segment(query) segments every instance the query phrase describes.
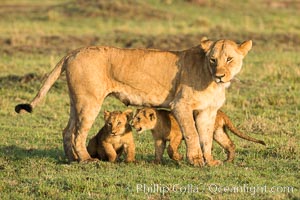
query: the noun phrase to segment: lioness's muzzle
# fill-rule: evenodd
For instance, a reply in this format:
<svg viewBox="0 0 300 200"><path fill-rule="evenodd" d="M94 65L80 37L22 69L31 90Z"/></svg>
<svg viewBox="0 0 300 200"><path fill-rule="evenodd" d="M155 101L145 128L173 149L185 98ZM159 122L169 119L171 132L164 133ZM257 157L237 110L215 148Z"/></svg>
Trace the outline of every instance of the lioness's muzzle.
<svg viewBox="0 0 300 200"><path fill-rule="evenodd" d="M225 75L225 74L216 74L214 78L215 78L215 82L218 83L220 83L225 82L221 79L226 76Z"/></svg>

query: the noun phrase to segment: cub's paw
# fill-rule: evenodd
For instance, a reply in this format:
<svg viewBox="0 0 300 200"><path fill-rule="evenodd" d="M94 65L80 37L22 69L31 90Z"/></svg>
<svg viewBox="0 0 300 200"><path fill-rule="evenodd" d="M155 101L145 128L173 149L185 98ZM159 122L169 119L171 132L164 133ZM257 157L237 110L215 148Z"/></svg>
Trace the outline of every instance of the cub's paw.
<svg viewBox="0 0 300 200"><path fill-rule="evenodd" d="M92 163L98 162L100 160L97 158L91 158L87 159L79 162L83 164Z"/></svg>
<svg viewBox="0 0 300 200"><path fill-rule="evenodd" d="M229 158L223 161L224 162L229 163L233 163L234 159L235 158Z"/></svg>
<svg viewBox="0 0 300 200"><path fill-rule="evenodd" d="M135 163L136 162L135 159L128 159L124 161L127 163Z"/></svg>
<svg viewBox="0 0 300 200"><path fill-rule="evenodd" d="M179 161L183 160L183 156L180 154L174 154L172 158L174 161Z"/></svg>
<svg viewBox="0 0 300 200"><path fill-rule="evenodd" d="M162 164L162 161L157 159L156 159L152 161L152 163L157 165Z"/></svg>

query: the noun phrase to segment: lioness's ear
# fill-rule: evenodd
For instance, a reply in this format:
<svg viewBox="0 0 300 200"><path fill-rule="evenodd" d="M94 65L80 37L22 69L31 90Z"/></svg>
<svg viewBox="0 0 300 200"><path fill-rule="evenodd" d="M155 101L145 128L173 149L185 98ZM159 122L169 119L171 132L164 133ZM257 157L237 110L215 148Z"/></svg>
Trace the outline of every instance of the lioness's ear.
<svg viewBox="0 0 300 200"><path fill-rule="evenodd" d="M124 112L126 116L128 121L130 121L133 117L133 111L130 109L125 110Z"/></svg>
<svg viewBox="0 0 300 200"><path fill-rule="evenodd" d="M201 41L200 42L200 46L206 53L208 51L213 43L214 42L210 40L206 37L202 37Z"/></svg>
<svg viewBox="0 0 300 200"><path fill-rule="evenodd" d="M249 41L246 41L239 45L239 50L242 52L243 56L247 56L246 55L248 52L252 47L252 40L247 40Z"/></svg>
<svg viewBox="0 0 300 200"><path fill-rule="evenodd" d="M110 112L105 110L104 113L104 120L107 121L110 115Z"/></svg>

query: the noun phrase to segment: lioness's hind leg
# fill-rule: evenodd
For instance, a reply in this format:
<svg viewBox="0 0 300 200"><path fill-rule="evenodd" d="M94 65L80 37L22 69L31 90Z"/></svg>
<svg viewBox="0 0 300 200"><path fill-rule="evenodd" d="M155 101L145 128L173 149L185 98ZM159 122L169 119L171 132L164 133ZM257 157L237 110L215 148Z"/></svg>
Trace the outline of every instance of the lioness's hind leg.
<svg viewBox="0 0 300 200"><path fill-rule="evenodd" d="M63 133L63 143L65 154L69 162L76 161L78 160L78 157L75 151L74 146L74 135L76 119L75 118L75 112L74 108L71 102L70 111L70 116L68 124L64 130Z"/></svg>
<svg viewBox="0 0 300 200"><path fill-rule="evenodd" d="M87 150L86 143L87 136L89 131L93 124L100 110L103 99L102 99L101 103L94 98L82 97L81 99L77 99L76 106L76 116L77 114L75 129L75 136L74 140L75 144L75 150L78 156L78 161L81 162L93 161L93 160L90 156Z"/></svg>

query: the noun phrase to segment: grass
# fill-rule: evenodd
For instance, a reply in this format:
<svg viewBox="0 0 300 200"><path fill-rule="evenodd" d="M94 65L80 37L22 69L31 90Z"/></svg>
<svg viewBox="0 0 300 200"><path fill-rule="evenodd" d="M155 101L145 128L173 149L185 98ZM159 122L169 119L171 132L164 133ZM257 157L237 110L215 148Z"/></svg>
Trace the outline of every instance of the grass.
<svg viewBox="0 0 300 200"><path fill-rule="evenodd" d="M192 4L185 1L130 0L126 1L46 1L22 0L20 1L3 1L0 7L1 25L0 36L0 184L0 195L1 199L155 199L300 199L299 170L300 91L300 63L299 52L300 48L299 3L290 0L285 4L281 1L260 0L256 1L231 1L205 0L203 5ZM48 94L46 100L30 115L17 115L14 111L14 106L19 103L27 102L36 94L43 78L66 52L82 46L93 45L112 45L120 47L144 47L168 49L183 49L196 45L203 35L216 39L225 37L239 41L253 39L255 45L245 60L244 66L238 77L240 81L232 84L227 93L227 100L223 109L242 131L267 143L266 147L250 143L233 136L231 137L236 145L236 158L234 163L212 168L206 167L200 169L189 165L186 161L175 163L165 155L163 165L152 164L154 148L150 132L140 135L135 134L137 164L99 162L91 164L67 164L62 145L62 131L67 124L69 103L65 78L61 77ZM117 100L107 97L102 109L115 110L123 110L126 108ZM89 137L96 133L103 124L102 112L90 132ZM214 145L213 155L220 159L225 159L225 153L218 145ZM185 153L185 145L181 144L180 152ZM26 79L26 74L33 74L32 78Z"/></svg>

